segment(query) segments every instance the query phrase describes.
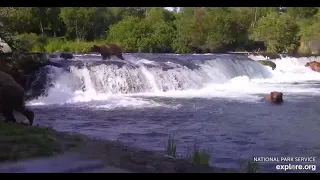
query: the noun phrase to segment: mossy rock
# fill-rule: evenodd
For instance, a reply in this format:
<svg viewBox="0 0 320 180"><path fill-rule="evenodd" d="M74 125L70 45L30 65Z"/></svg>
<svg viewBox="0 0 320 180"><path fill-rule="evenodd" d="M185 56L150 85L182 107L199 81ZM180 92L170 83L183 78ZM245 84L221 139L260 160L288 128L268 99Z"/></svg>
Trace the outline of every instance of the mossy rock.
<svg viewBox="0 0 320 180"><path fill-rule="evenodd" d="M276 64L274 62L265 60L259 60L258 62L263 65L271 67L273 71L276 67Z"/></svg>

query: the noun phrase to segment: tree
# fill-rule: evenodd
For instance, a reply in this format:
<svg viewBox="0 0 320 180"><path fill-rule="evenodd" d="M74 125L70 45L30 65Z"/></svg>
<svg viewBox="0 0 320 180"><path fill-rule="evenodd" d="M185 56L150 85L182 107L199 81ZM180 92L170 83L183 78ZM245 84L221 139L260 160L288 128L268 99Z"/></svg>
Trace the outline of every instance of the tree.
<svg viewBox="0 0 320 180"><path fill-rule="evenodd" d="M50 30L53 37L56 37L60 35L64 35L65 31L65 25L64 25L60 16L60 12L61 8L59 7L49 7L51 8L47 8L47 13L46 11L48 24L46 28Z"/></svg>
<svg viewBox="0 0 320 180"><path fill-rule="evenodd" d="M152 8L149 8L146 14L146 18L147 20L156 22L160 20L167 22L171 22L174 21L175 17L173 13L167 10L162 7L156 7Z"/></svg>
<svg viewBox="0 0 320 180"><path fill-rule="evenodd" d="M171 46L174 34L174 29L170 23L171 22L165 22L166 16L161 16L163 15L160 9L156 10L152 10L148 14L146 18L141 20L140 18L131 16L111 26L108 35L108 41L120 44L120 45L124 46L127 51L144 52L171 52Z"/></svg>
<svg viewBox="0 0 320 180"><path fill-rule="evenodd" d="M296 19L305 18L310 18L312 17L317 13L318 9L319 8L313 7L287 7L284 11L292 17Z"/></svg>
<svg viewBox="0 0 320 180"><path fill-rule="evenodd" d="M224 51L229 50L228 46L232 44L235 44L238 37L241 37L241 31L239 32L241 26L237 23L239 19L235 19L233 15L233 9L227 8L211 8L209 14L209 16L207 22L209 24L209 28L208 35L206 40L207 48L208 48L212 51Z"/></svg>
<svg viewBox="0 0 320 180"><path fill-rule="evenodd" d="M275 53L284 52L294 52L298 45L298 38L297 34L299 29L293 18L287 14L283 14L274 12L263 17L258 21L257 26L252 29L251 38L258 41L263 41L267 47L267 51Z"/></svg>
<svg viewBox="0 0 320 180"><path fill-rule="evenodd" d="M7 27L9 26L5 26L1 21L0 24L0 37L2 41L8 44L12 51L16 51L20 52L21 50L21 52L25 51L24 47L23 49L19 41L15 38L11 32L12 30Z"/></svg>
<svg viewBox="0 0 320 180"><path fill-rule="evenodd" d="M176 19L175 23L177 31L176 37L173 43L173 47L175 51L175 52L182 53L188 53L192 51L192 49L196 47L201 49L205 47L205 45L209 28L208 23L209 19L204 8L183 8L182 7L181 12L177 17L177 21Z"/></svg>
<svg viewBox="0 0 320 180"><path fill-rule="evenodd" d="M40 33L39 28L37 21L37 17L36 19L35 14L34 8L28 7L16 7L11 9L7 17L6 25L8 25L10 26L12 31L14 32L23 33L28 33L33 32Z"/></svg>
<svg viewBox="0 0 320 180"><path fill-rule="evenodd" d="M110 26L108 34L107 41L108 41L119 44L124 47L125 51L137 51L138 49L138 39L139 39L141 35L139 32L140 18L130 16L125 19L117 23Z"/></svg>
<svg viewBox="0 0 320 180"><path fill-rule="evenodd" d="M64 7L66 8L61 8L61 11L60 16L62 19L67 28L67 31L72 34L75 33L77 39L80 40L84 40L88 34L88 33L91 29L93 25L94 16L96 8L82 7Z"/></svg>

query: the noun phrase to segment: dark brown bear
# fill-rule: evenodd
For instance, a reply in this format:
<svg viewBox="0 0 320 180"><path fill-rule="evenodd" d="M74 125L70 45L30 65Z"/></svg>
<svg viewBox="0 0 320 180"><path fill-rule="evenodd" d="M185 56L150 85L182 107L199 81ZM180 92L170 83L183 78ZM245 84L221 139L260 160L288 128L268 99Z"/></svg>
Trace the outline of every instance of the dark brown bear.
<svg viewBox="0 0 320 180"><path fill-rule="evenodd" d="M34 115L33 111L30 110L25 107L24 97L25 93L23 87L20 86L10 75L0 71L0 111L2 111L3 115L6 118L5 122L12 121L12 122L16 122L16 120L13 114L13 110L14 110L21 113L22 114L29 120L29 124L32 126L33 125Z"/></svg>
<svg viewBox="0 0 320 180"><path fill-rule="evenodd" d="M91 52L96 52L101 54L102 58L102 60L110 59L111 56L114 55L118 57L119 59L124 60L123 56L122 55L122 48L119 46L115 44L112 44L108 45L104 45L100 46L94 45L93 46L91 49Z"/></svg>
<svg viewBox="0 0 320 180"><path fill-rule="evenodd" d="M63 52L60 54L60 58L62 58L66 60L69 59L73 59L74 57L72 53L67 52Z"/></svg>
<svg viewBox="0 0 320 180"><path fill-rule="evenodd" d="M274 91L272 92L268 95L264 97L264 99L271 102L272 103L277 104L281 104L283 101L283 94L282 92L278 92Z"/></svg>

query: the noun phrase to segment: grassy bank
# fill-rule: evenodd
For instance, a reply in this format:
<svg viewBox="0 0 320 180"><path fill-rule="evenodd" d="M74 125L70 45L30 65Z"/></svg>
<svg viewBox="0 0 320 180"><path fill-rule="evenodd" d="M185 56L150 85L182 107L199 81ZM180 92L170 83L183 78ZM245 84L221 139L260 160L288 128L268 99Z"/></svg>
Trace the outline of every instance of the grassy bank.
<svg viewBox="0 0 320 180"><path fill-rule="evenodd" d="M40 127L32 126L34 127L19 125L21 124L0 123L0 162L21 160L35 157L50 156L68 151L80 153L93 159L98 159L106 165L110 165L135 172L155 173L156 172L174 173L209 172L216 172L220 173L227 172L256 172L257 167L251 163L245 164L243 169L237 170L226 169L209 166L210 154L206 151L200 150L195 146L194 152L187 156L179 158L175 157L176 152L176 147L175 142L172 136L170 136L166 145L165 155L162 153L144 150L127 146L117 141L99 140L92 139L82 135L73 135L63 132L58 132L50 128Z"/></svg>
<svg viewBox="0 0 320 180"><path fill-rule="evenodd" d="M106 40L96 40L92 41L76 40L68 40L63 37L56 38L39 35L32 33L29 34L26 33L15 36L20 41L22 46L30 52L44 53L42 52L52 53L58 51L62 52L85 53L89 53L93 45L105 45L111 43ZM290 54L288 55L299 56L299 55L306 56L312 56L311 52L306 45L307 44L300 42L302 43L301 47L297 53ZM132 52L130 53L138 52L138 49L133 50L134 48L122 46L124 52ZM220 53L248 53L243 51L222 51ZM277 53L267 53L262 51L258 54L263 54L268 56L277 55ZM139 52L150 53L146 50L140 49ZM166 53L174 53L173 51L169 51ZM218 50L216 53L219 53Z"/></svg>
<svg viewBox="0 0 320 180"><path fill-rule="evenodd" d="M23 47L25 48L30 52L48 52L50 53L58 51L64 51L76 53L88 53L93 45L103 45L107 43L106 41L97 41L99 40L87 42L89 41L71 41L64 38L51 38L43 36L40 36L33 33L29 33L31 34L22 34L17 36L17 37L21 42Z"/></svg>
<svg viewBox="0 0 320 180"><path fill-rule="evenodd" d="M81 145L84 141L83 137L78 135L72 135L65 133L57 132L52 129L32 126L25 126L18 124L6 123L0 122L0 162L20 160L35 157L49 156L64 152L70 149Z"/></svg>

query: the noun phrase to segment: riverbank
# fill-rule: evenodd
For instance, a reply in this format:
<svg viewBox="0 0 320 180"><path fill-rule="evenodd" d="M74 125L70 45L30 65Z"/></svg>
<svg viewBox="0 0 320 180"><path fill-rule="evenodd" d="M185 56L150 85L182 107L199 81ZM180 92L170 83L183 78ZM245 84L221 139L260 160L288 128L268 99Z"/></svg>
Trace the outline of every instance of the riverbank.
<svg viewBox="0 0 320 180"><path fill-rule="evenodd" d="M184 159L179 159L167 157L160 153L126 146L116 141L96 140L82 135L56 131L50 128L40 127L32 126L34 127L19 125L21 124L0 123L0 163L17 161L40 157L48 157L68 152L79 153L83 156L93 159L98 159L107 166L110 166L128 170L133 172L150 173L156 173L160 172L167 173L215 172L215 173L238 172L235 170L197 165Z"/></svg>

